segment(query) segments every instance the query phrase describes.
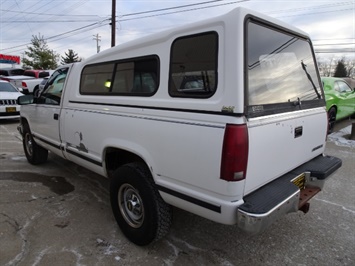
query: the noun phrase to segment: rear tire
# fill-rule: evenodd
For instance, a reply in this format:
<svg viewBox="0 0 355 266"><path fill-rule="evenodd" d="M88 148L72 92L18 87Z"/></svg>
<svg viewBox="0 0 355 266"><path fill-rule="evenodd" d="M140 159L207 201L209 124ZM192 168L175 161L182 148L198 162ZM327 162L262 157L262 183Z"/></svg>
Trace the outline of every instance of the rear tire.
<svg viewBox="0 0 355 266"><path fill-rule="evenodd" d="M30 163L34 165L40 164L46 162L48 157L48 150L45 149L37 144L34 140L28 125L26 123L23 127L23 146L26 157L29 163Z"/></svg>
<svg viewBox="0 0 355 266"><path fill-rule="evenodd" d="M336 114L337 112L335 107L331 107L329 111L328 112L328 134L332 133L333 132L336 120Z"/></svg>
<svg viewBox="0 0 355 266"><path fill-rule="evenodd" d="M171 206L164 202L159 193L151 176L149 169L142 163L129 163L117 169L113 174L110 186L110 195L112 211L119 226L124 235L132 242L140 246L148 245L152 242L160 239L166 235L170 229L172 218L172 211Z"/></svg>

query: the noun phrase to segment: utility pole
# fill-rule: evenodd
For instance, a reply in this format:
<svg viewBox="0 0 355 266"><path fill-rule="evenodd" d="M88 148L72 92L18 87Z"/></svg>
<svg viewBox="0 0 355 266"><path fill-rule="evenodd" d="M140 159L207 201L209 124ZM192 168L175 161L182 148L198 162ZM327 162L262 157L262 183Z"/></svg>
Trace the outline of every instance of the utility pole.
<svg viewBox="0 0 355 266"><path fill-rule="evenodd" d="M111 24L111 47L114 47L115 45L116 26L116 0L112 0L112 7Z"/></svg>
<svg viewBox="0 0 355 266"><path fill-rule="evenodd" d="M101 41L101 36L98 35L100 34L95 34L97 35L92 35L94 36L93 40L96 40L97 49L97 53L101 52L100 51L99 41Z"/></svg>

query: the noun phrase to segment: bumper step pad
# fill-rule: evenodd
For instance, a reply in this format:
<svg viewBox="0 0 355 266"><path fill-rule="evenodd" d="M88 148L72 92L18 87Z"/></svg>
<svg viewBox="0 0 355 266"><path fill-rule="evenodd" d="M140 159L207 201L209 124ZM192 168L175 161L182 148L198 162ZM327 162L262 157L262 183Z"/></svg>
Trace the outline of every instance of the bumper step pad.
<svg viewBox="0 0 355 266"><path fill-rule="evenodd" d="M288 173L262 187L248 195L244 199L244 203L237 208L247 213L259 214L263 214L267 213L296 193L300 190L298 187L291 182L295 177L305 172L310 172L310 176L319 180L324 180L339 168L341 167L342 161L338 158L330 156L319 156L300 166ZM304 205L312 197L320 191L320 189L316 190L312 187L312 193L304 195L308 189L306 183L306 188L301 191L300 203L300 207Z"/></svg>
<svg viewBox="0 0 355 266"><path fill-rule="evenodd" d="M341 167L342 163L341 159L337 158L338 157L326 156L319 156L304 164L292 171L294 173L311 172L311 176L321 180L325 179Z"/></svg>

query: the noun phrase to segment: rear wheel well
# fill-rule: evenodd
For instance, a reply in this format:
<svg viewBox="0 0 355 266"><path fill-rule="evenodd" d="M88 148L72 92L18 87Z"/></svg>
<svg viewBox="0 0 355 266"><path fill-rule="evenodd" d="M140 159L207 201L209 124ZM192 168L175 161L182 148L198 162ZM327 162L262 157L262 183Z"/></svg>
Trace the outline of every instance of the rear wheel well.
<svg viewBox="0 0 355 266"><path fill-rule="evenodd" d="M107 148L105 154L105 165L108 176L110 178L112 177L112 173L119 167L126 164L134 162L141 162L145 164L145 161L139 156L131 152L122 149L114 148Z"/></svg>

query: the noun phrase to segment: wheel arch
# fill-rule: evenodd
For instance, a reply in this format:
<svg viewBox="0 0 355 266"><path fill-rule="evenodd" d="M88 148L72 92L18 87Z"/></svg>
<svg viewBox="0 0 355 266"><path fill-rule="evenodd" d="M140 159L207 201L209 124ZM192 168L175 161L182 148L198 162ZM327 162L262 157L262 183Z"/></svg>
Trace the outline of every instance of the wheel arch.
<svg viewBox="0 0 355 266"><path fill-rule="evenodd" d="M336 111L337 113L338 109L338 108L336 104L333 104L329 106L328 111L329 112L333 107Z"/></svg>
<svg viewBox="0 0 355 266"><path fill-rule="evenodd" d="M36 96L38 95L39 88L39 84L37 85L33 88L32 94Z"/></svg>
<svg viewBox="0 0 355 266"><path fill-rule="evenodd" d="M20 123L24 125L25 124L29 125L28 124L28 122L26 118L21 116L20 119Z"/></svg>
<svg viewBox="0 0 355 266"><path fill-rule="evenodd" d="M115 170L119 167L126 164L134 162L140 162L146 165L147 169L151 172L152 175L152 170L149 166L149 165L144 158L143 160L143 156L139 155L136 153L123 148L113 147L106 147L103 154L104 154L104 158L105 170L109 178L112 178L112 175Z"/></svg>
<svg viewBox="0 0 355 266"><path fill-rule="evenodd" d="M20 119L20 127L21 125L20 130L21 135L23 135L23 127L25 126L29 127L30 130L30 128L29 123L27 119L25 117L21 116Z"/></svg>

